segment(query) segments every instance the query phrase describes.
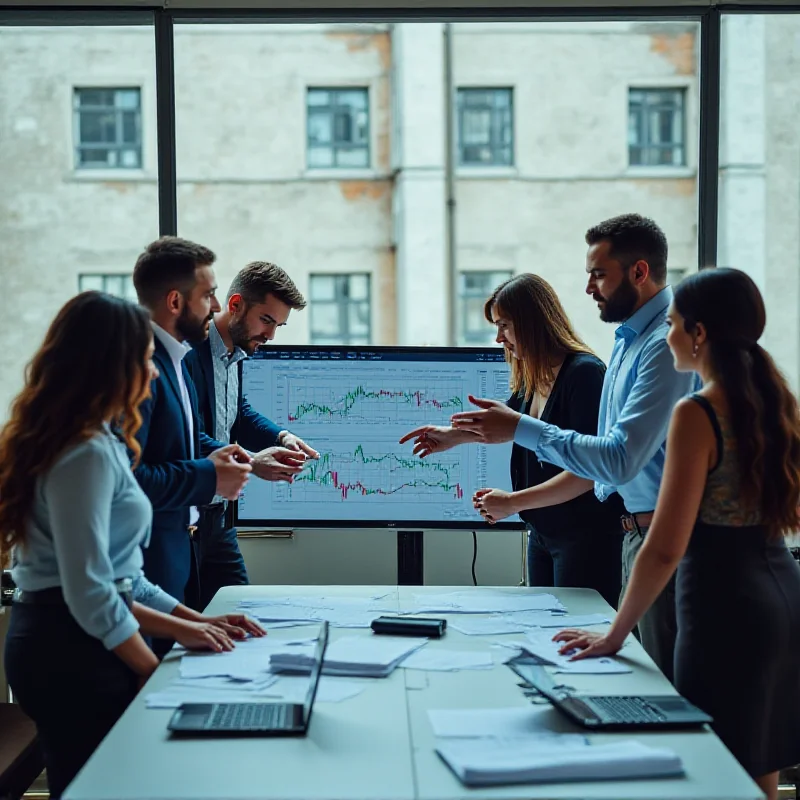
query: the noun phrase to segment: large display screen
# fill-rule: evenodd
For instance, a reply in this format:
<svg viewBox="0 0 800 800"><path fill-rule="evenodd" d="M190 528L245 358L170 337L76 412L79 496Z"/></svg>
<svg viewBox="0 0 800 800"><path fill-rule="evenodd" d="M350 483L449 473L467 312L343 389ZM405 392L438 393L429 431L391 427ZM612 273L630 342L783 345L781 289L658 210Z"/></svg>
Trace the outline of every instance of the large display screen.
<svg viewBox="0 0 800 800"><path fill-rule="evenodd" d="M292 346L264 348L242 363L241 396L257 411L303 439L320 453L319 460L310 461L292 483L265 481L251 478L238 505L239 525L309 527L363 526L409 528L481 528L485 525L472 506L472 492L483 487L510 489L510 446L469 444L421 459L412 453L412 443L398 444L400 437L421 425L448 425L451 414L469 408L468 395L505 400L509 394L509 372L501 348L357 348ZM504 527L520 527L519 520Z"/></svg>

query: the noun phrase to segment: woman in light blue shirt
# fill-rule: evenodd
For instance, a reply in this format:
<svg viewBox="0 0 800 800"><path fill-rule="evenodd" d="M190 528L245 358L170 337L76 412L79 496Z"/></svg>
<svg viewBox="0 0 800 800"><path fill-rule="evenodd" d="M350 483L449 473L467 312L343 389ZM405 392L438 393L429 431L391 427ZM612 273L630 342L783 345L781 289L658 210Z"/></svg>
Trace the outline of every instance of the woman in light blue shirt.
<svg viewBox="0 0 800 800"><path fill-rule="evenodd" d="M132 474L126 446L138 456L135 433L141 421L137 410L154 376L152 331L147 313L132 303L91 291L70 300L55 319L27 371L25 387L12 405L10 418L0 436L0 564L11 554L13 578L18 587L5 650L6 673L20 704L36 723L44 754L52 798L59 797L159 663L142 634L173 637L186 646L226 651L247 632L263 635L263 630L240 615L208 618L189 610L142 576L142 547L148 544L153 509Z"/></svg>

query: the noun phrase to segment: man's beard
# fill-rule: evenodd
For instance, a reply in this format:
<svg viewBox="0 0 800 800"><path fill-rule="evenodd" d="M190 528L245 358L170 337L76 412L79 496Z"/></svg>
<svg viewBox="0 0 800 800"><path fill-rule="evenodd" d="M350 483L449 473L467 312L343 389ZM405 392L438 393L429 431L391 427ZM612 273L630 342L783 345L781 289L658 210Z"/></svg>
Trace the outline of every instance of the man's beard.
<svg viewBox="0 0 800 800"><path fill-rule="evenodd" d="M184 307L176 322L176 328L183 338L191 343L199 343L205 341L208 335L207 324L213 317L213 315L203 318L199 318L193 315L189 309L188 305L184 305Z"/></svg>
<svg viewBox="0 0 800 800"><path fill-rule="evenodd" d="M608 298L601 297L599 298L605 301L605 306L600 309L600 319L605 322L621 322L627 319L632 315L639 297L633 285L628 279L627 275L625 275L621 284Z"/></svg>
<svg viewBox="0 0 800 800"><path fill-rule="evenodd" d="M250 336L245 319L246 311L241 319L231 318L228 329L233 346L239 348L249 356L253 355L258 346L264 342L257 340Z"/></svg>

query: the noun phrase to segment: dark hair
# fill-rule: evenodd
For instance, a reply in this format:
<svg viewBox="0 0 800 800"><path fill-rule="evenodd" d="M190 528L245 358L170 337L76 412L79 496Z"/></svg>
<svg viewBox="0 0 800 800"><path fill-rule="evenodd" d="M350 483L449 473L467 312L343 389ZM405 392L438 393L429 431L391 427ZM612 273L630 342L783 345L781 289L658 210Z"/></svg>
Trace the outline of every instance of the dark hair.
<svg viewBox="0 0 800 800"><path fill-rule="evenodd" d="M769 354L757 343L765 328L766 314L762 296L753 280L744 272L728 268L711 268L689 276L676 287L674 297L675 310L683 317L685 330L691 334L701 322L707 331L711 367L722 385L729 407L729 417L735 439L741 471L741 497L751 509L760 509L763 522L774 536L797 531L800 496L800 417L797 400Z"/></svg>
<svg viewBox="0 0 800 800"><path fill-rule="evenodd" d="M637 214L625 214L607 220L592 227L586 232L585 241L590 246L603 241L610 241L610 256L621 263L624 268L628 268L640 260L646 261L650 268L650 276L657 285L665 285L667 277L668 246L666 236L660 228L653 220Z"/></svg>
<svg viewBox="0 0 800 800"><path fill-rule="evenodd" d="M257 261L248 264L236 275L230 287L227 297L229 299L235 294L240 294L247 306L262 303L269 293L294 310L302 310L306 305L306 300L295 284L285 271L273 263Z"/></svg>
<svg viewBox="0 0 800 800"><path fill-rule="evenodd" d="M145 358L152 340L152 331L146 310L128 301L98 292L84 292L70 300L54 319L41 346L26 369L24 387L12 404L9 419L0 434L0 565L4 562L13 545L24 541L37 478L43 475L66 449L95 435L105 419L111 418L137 462L141 450L134 437L142 421L137 408L150 390Z"/></svg>
<svg viewBox="0 0 800 800"><path fill-rule="evenodd" d="M579 352L592 353L590 349L576 334L552 286L538 275L528 273L514 276L497 287L485 304L484 311L487 320L494 323L493 311L512 322L519 355L518 359L505 355L511 367L511 390L522 395L529 401L537 390L541 392L554 381L553 363L560 361L569 353Z"/></svg>
<svg viewBox="0 0 800 800"><path fill-rule="evenodd" d="M196 268L211 265L217 260L215 254L208 248L187 240L171 236L163 236L147 246L144 252L138 258L132 275L139 302L152 310L170 291L179 290L185 297L190 293L196 282Z"/></svg>

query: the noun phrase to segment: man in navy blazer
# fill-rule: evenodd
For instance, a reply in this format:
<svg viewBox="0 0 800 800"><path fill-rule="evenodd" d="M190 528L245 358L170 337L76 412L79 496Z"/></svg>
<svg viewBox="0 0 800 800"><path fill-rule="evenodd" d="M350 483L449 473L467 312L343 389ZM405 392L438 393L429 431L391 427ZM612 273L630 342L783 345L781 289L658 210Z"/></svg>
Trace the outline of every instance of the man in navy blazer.
<svg viewBox="0 0 800 800"><path fill-rule="evenodd" d="M228 292L225 309L216 314L210 325L208 339L193 343L193 350L186 358L186 365L197 389L201 419L206 432L221 442L237 442L250 452L253 474L262 479L273 481L289 481L301 470L306 458L318 458L318 453L300 439L260 414L245 400L239 403L239 383L238 362L252 354L258 346L272 340L278 327L285 325L292 310L301 310L307 303L291 279L281 268L266 262L253 262L240 271L234 279ZM204 608L222 586L249 583L233 520L233 506L218 496L211 504L201 509L198 532L200 608Z"/></svg>
<svg viewBox="0 0 800 800"><path fill-rule="evenodd" d="M199 518L198 507L210 502L215 494L231 499L236 498L246 483L251 468L247 454L240 447L223 445L204 435L198 417L196 392L182 359L190 348L185 342L205 339L213 314L221 308L215 296L216 282L212 266L216 256L206 248L176 237L163 237L148 246L136 262L133 278L140 303L150 311L155 341L154 361L160 374L151 384L151 396L139 407L143 422L136 436L143 452L134 474L153 505L152 533L149 546L144 552L144 572L147 577L182 602L193 565L192 539Z"/></svg>

